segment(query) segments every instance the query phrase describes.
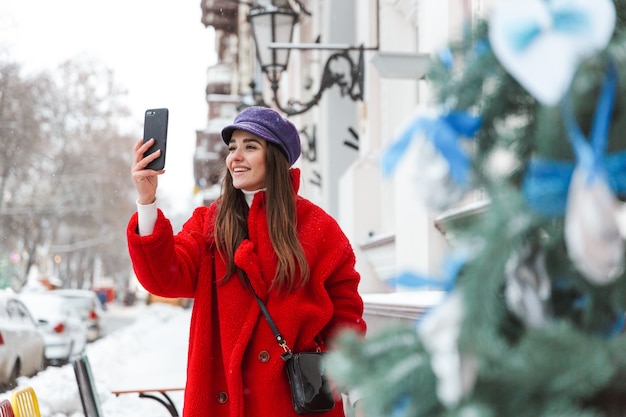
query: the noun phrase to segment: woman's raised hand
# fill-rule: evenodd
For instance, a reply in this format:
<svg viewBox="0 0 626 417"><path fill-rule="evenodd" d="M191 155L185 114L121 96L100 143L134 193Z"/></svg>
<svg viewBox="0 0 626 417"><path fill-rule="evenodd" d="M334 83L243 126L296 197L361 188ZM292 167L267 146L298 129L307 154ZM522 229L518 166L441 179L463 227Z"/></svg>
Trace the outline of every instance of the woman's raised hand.
<svg viewBox="0 0 626 417"><path fill-rule="evenodd" d="M132 176L138 195L138 203L144 205L153 203L156 199L156 192L158 185L158 175L164 174L165 170L157 170L146 169L146 166L160 155L160 149L144 157L144 153L153 145L155 139L151 139L145 143L140 138L137 142L134 148L134 157L131 172Z"/></svg>

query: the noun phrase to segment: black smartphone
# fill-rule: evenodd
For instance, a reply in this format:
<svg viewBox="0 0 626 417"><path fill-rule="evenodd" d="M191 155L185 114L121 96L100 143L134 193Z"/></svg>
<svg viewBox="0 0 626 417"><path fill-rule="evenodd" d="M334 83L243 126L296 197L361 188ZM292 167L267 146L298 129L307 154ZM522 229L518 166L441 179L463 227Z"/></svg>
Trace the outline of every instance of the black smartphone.
<svg viewBox="0 0 626 417"><path fill-rule="evenodd" d="M155 141L153 145L146 151L145 155L148 155L160 149L161 153L159 157L152 161L145 169L161 170L164 169L165 163L169 112L167 108L157 108L145 110L144 129L143 141L144 143L153 138Z"/></svg>

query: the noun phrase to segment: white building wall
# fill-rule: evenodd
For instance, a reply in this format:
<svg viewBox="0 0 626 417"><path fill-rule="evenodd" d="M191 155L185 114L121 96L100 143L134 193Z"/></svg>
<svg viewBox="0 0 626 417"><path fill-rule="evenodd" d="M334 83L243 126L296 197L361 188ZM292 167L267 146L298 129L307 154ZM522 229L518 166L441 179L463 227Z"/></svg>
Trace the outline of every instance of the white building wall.
<svg viewBox="0 0 626 417"><path fill-rule="evenodd" d="M365 100L357 103L340 96L337 85L326 91L319 105L302 115L289 118L311 135L315 130L317 160L311 161L301 158L299 164L303 173L302 194L324 208L336 218L352 242L357 254L357 266L362 276L362 292L381 292L393 290L384 286L384 281L406 269L416 270L434 276L438 276L446 242L434 226L435 213L428 212L414 194L408 168L400 168L393 178L383 178L380 169L380 157L420 106L426 106L431 100L427 83L415 77L393 77L379 72L372 61L382 53L394 52L407 55L432 54L452 38L461 36L462 20L467 13L481 9L488 0L355 0L351 1L309 0L306 4L312 15L294 38L294 42L311 42L319 33L322 43L348 43L354 45L379 46L378 51L365 51ZM292 51L288 78L282 84L283 97L308 97L319 88L323 66L330 51ZM347 132L348 126L358 132L358 152L346 147L342 142L350 138ZM376 31L377 13L380 27ZM306 90L307 83L312 85L312 90ZM322 184L314 184L318 176Z"/></svg>
<svg viewBox="0 0 626 417"><path fill-rule="evenodd" d="M392 178L383 178L380 169L380 156L414 115L418 107L427 105L431 100L427 82L408 77L386 78L371 62L378 52L368 52L366 62L366 97L360 112L360 144L359 157L341 178L340 223L357 248L365 290L390 290L381 285L384 281L407 269L439 277L443 254L448 244L434 225L436 215L425 208L412 190L411 171L417 167L401 166ZM461 36L462 21L465 11L462 0L399 0L392 2L380 2L379 15L380 29L379 52L417 55L434 53L452 38ZM357 28L358 38L366 40L365 44L372 44L372 32L376 1L369 0L361 3L357 9L357 22L362 22ZM476 7L473 1L469 6Z"/></svg>
<svg viewBox="0 0 626 417"><path fill-rule="evenodd" d="M445 248L445 240L434 226L434 218L436 214L427 209L412 190L415 172L419 175L419 167L413 167L409 160L399 167L394 179L396 190L395 208L396 214L397 248L397 263L398 273L408 270L416 271L436 277L440 275L443 252ZM449 32L455 27L451 23L451 18L461 7L450 7L450 0L440 0L436 2L428 0L417 0L416 16L417 44L414 52L429 54L435 54L449 39ZM404 119L398 126L404 126L413 116L418 107L427 108L432 99L427 83L423 81L418 81L419 100L412 109L412 114Z"/></svg>

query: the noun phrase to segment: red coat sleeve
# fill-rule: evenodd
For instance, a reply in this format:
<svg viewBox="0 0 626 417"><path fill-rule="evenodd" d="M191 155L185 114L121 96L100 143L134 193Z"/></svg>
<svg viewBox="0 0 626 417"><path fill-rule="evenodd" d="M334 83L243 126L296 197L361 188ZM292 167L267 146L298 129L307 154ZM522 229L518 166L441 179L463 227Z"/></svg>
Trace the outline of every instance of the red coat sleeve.
<svg viewBox="0 0 626 417"><path fill-rule="evenodd" d="M195 292L198 270L202 253L206 252L209 243L210 221L212 210L206 207L200 207L194 211L193 215L185 224L180 232L175 237L171 224L159 209L153 233L147 236L140 236L137 232L138 219L136 213L131 217L127 229L127 238L129 253L136 276L146 290L156 295L173 298L178 297L193 297Z"/></svg>
<svg viewBox="0 0 626 417"><path fill-rule="evenodd" d="M358 292L358 285L360 281L360 275L355 269L355 256L352 248L346 238L342 243L343 248L334 247L341 255L338 260L336 269L332 271L325 285L334 307L334 313L330 322L324 330L325 340L331 340L339 331L346 330L351 330L363 335L366 333L366 324L363 318L363 302Z"/></svg>

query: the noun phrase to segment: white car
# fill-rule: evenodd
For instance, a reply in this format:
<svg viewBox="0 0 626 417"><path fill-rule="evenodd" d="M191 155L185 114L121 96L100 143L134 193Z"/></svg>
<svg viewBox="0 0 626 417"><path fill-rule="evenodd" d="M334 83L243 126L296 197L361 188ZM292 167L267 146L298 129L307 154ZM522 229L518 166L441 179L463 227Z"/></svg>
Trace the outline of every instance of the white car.
<svg viewBox="0 0 626 417"><path fill-rule="evenodd" d="M45 368L44 348L45 350L44 340L26 306L19 300L15 294L9 291L0 291L0 387L6 391L17 387L17 377L22 376L32 376Z"/></svg>
<svg viewBox="0 0 626 417"><path fill-rule="evenodd" d="M77 308L87 328L87 339L89 343L96 340L101 336L101 319L104 315L104 311L101 302L94 291L78 289L58 289L51 292L60 295Z"/></svg>
<svg viewBox="0 0 626 417"><path fill-rule="evenodd" d="M87 342L87 330L78 311L74 306L67 302L65 298L50 291L21 293L20 298L31 312L45 341L45 357L48 364L61 365L68 363L72 355L77 354L83 351Z"/></svg>

